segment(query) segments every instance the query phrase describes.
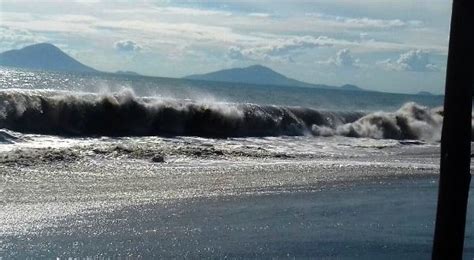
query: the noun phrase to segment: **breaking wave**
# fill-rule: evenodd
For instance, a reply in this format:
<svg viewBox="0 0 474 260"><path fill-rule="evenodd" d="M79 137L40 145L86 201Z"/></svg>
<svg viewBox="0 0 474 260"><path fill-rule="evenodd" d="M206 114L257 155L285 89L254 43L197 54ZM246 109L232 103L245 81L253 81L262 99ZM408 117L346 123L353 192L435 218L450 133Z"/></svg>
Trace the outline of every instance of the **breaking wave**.
<svg viewBox="0 0 474 260"><path fill-rule="evenodd" d="M364 137L380 139L409 139L432 140L436 141L441 139L441 131L443 118L441 108L430 109L411 102L405 104L397 111L392 113L382 112L377 112L369 114L352 123L343 125L336 128L335 134L353 137Z"/></svg>
<svg viewBox="0 0 474 260"><path fill-rule="evenodd" d="M12 144L22 140L23 139L20 133L18 133L4 129L0 129L0 144Z"/></svg>
<svg viewBox="0 0 474 260"><path fill-rule="evenodd" d="M52 91L10 90L0 91L0 127L25 133L50 134L72 136L141 136L145 135L223 137L299 135L327 136L336 135L355 137L403 139L439 139L442 117L439 109L431 109L412 103L408 103L394 113L379 112L375 113L322 111L310 108L209 102L209 103L186 100L172 100L138 97L129 90L105 95Z"/></svg>

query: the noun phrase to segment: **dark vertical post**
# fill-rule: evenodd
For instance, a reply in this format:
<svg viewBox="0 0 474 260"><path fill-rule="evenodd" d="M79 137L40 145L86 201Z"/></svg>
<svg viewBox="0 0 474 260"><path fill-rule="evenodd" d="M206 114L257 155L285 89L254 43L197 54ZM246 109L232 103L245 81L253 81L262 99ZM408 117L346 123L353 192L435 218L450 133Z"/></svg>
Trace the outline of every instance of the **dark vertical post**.
<svg viewBox="0 0 474 260"><path fill-rule="evenodd" d="M444 119L441 143L441 158L438 202L432 259L462 259L468 197L470 182L470 159L472 92L474 82L474 0L454 0L453 2L448 60L444 108Z"/></svg>

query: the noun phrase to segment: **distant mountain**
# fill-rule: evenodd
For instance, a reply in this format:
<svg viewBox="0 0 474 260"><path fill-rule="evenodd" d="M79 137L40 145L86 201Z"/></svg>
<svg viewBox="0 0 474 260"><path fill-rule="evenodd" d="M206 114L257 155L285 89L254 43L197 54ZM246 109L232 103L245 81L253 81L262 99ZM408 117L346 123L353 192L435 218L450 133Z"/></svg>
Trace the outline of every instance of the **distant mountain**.
<svg viewBox="0 0 474 260"><path fill-rule="evenodd" d="M141 76L142 75L133 71L122 71L120 70L115 72L116 74L125 75Z"/></svg>
<svg viewBox="0 0 474 260"><path fill-rule="evenodd" d="M417 93L417 95L432 96L434 95L430 92L426 91L421 91Z"/></svg>
<svg viewBox="0 0 474 260"><path fill-rule="evenodd" d="M339 88L342 90L359 91L367 91L355 85L350 84L346 84L342 86Z"/></svg>
<svg viewBox="0 0 474 260"><path fill-rule="evenodd" d="M332 89L335 88L325 85L317 85L304 82L289 78L267 67L259 65L253 65L253 66L242 68L237 68L221 70L205 74L197 74L184 77L185 79L213 81L224 82L243 83L263 85L275 85L290 86L311 87Z"/></svg>
<svg viewBox="0 0 474 260"><path fill-rule="evenodd" d="M21 68L55 71L80 72L85 72L100 73L100 71L85 65L74 59L52 44L46 43L41 43L28 46L18 50L12 50L0 53L0 66L7 66ZM248 84L288 86L304 87L358 91L366 91L354 85L347 84L340 87L331 86L320 84L312 84L287 77L267 67L260 65L254 65L243 68L237 68L221 70L205 74L198 74L185 77L183 79L212 81L219 82L244 83ZM134 71L123 71L119 70L114 74L142 76Z"/></svg>
<svg viewBox="0 0 474 260"><path fill-rule="evenodd" d="M6 66L22 68L56 71L79 72L98 72L98 71L81 63L68 55L54 45L47 43L41 43L28 46L18 50L12 50L0 53L0 66Z"/></svg>

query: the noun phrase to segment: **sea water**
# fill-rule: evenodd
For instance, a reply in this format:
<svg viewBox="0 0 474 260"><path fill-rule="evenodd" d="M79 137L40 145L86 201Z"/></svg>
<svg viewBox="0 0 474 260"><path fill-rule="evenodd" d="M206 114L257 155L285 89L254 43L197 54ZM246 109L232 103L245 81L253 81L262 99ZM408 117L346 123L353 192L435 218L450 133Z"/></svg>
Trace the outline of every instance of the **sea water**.
<svg viewBox="0 0 474 260"><path fill-rule="evenodd" d="M330 258L353 257L371 258L378 257L409 258L430 257L436 201L440 130L442 122L442 97L273 86L265 86L106 74L78 74L20 70L1 68L0 73L0 202L0 257L10 258L95 257L129 258L222 257L325 257ZM471 227L474 218L469 213L465 256L473 256Z"/></svg>

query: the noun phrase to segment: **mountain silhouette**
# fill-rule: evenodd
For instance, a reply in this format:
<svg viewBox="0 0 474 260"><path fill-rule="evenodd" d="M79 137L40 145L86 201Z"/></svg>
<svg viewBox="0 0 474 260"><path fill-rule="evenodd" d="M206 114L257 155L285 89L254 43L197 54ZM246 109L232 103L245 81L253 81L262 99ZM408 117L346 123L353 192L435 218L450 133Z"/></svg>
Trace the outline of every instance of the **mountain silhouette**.
<svg viewBox="0 0 474 260"><path fill-rule="evenodd" d="M137 72L125 70L123 70L125 71L119 70L114 73L116 74L124 75L135 76L141 76L141 74L137 73Z"/></svg>
<svg viewBox="0 0 474 260"><path fill-rule="evenodd" d="M344 85L343 85L339 88L342 90L357 91L365 91L365 90L355 85L350 84L346 84Z"/></svg>
<svg viewBox="0 0 474 260"><path fill-rule="evenodd" d="M91 67L87 66L76 60L51 43L39 43L16 50L11 50L0 53L0 66L4 66L31 69L53 71L101 73L101 72ZM197 74L184 77L184 79L193 80L199 80L219 82L244 83L244 84L265 85L289 86L319 88L326 89L352 90L365 91L354 85L344 85L340 87L332 86L321 84L313 84L286 77L286 76L262 65L254 65L250 67L226 69L204 74ZM140 76L139 74L131 71L117 71L116 74Z"/></svg>
<svg viewBox="0 0 474 260"><path fill-rule="evenodd" d="M289 78L267 67L260 65L254 65L250 67L226 69L204 74L197 74L184 77L185 79L200 80L224 82L242 83L264 85L298 86L301 87L311 87L333 89L334 87L325 85L313 84L308 83Z"/></svg>
<svg viewBox="0 0 474 260"><path fill-rule="evenodd" d="M98 72L98 71L77 61L52 44L48 43L41 43L37 44L31 45L18 50L12 50L0 53L0 65L21 68L56 71L79 72Z"/></svg>

